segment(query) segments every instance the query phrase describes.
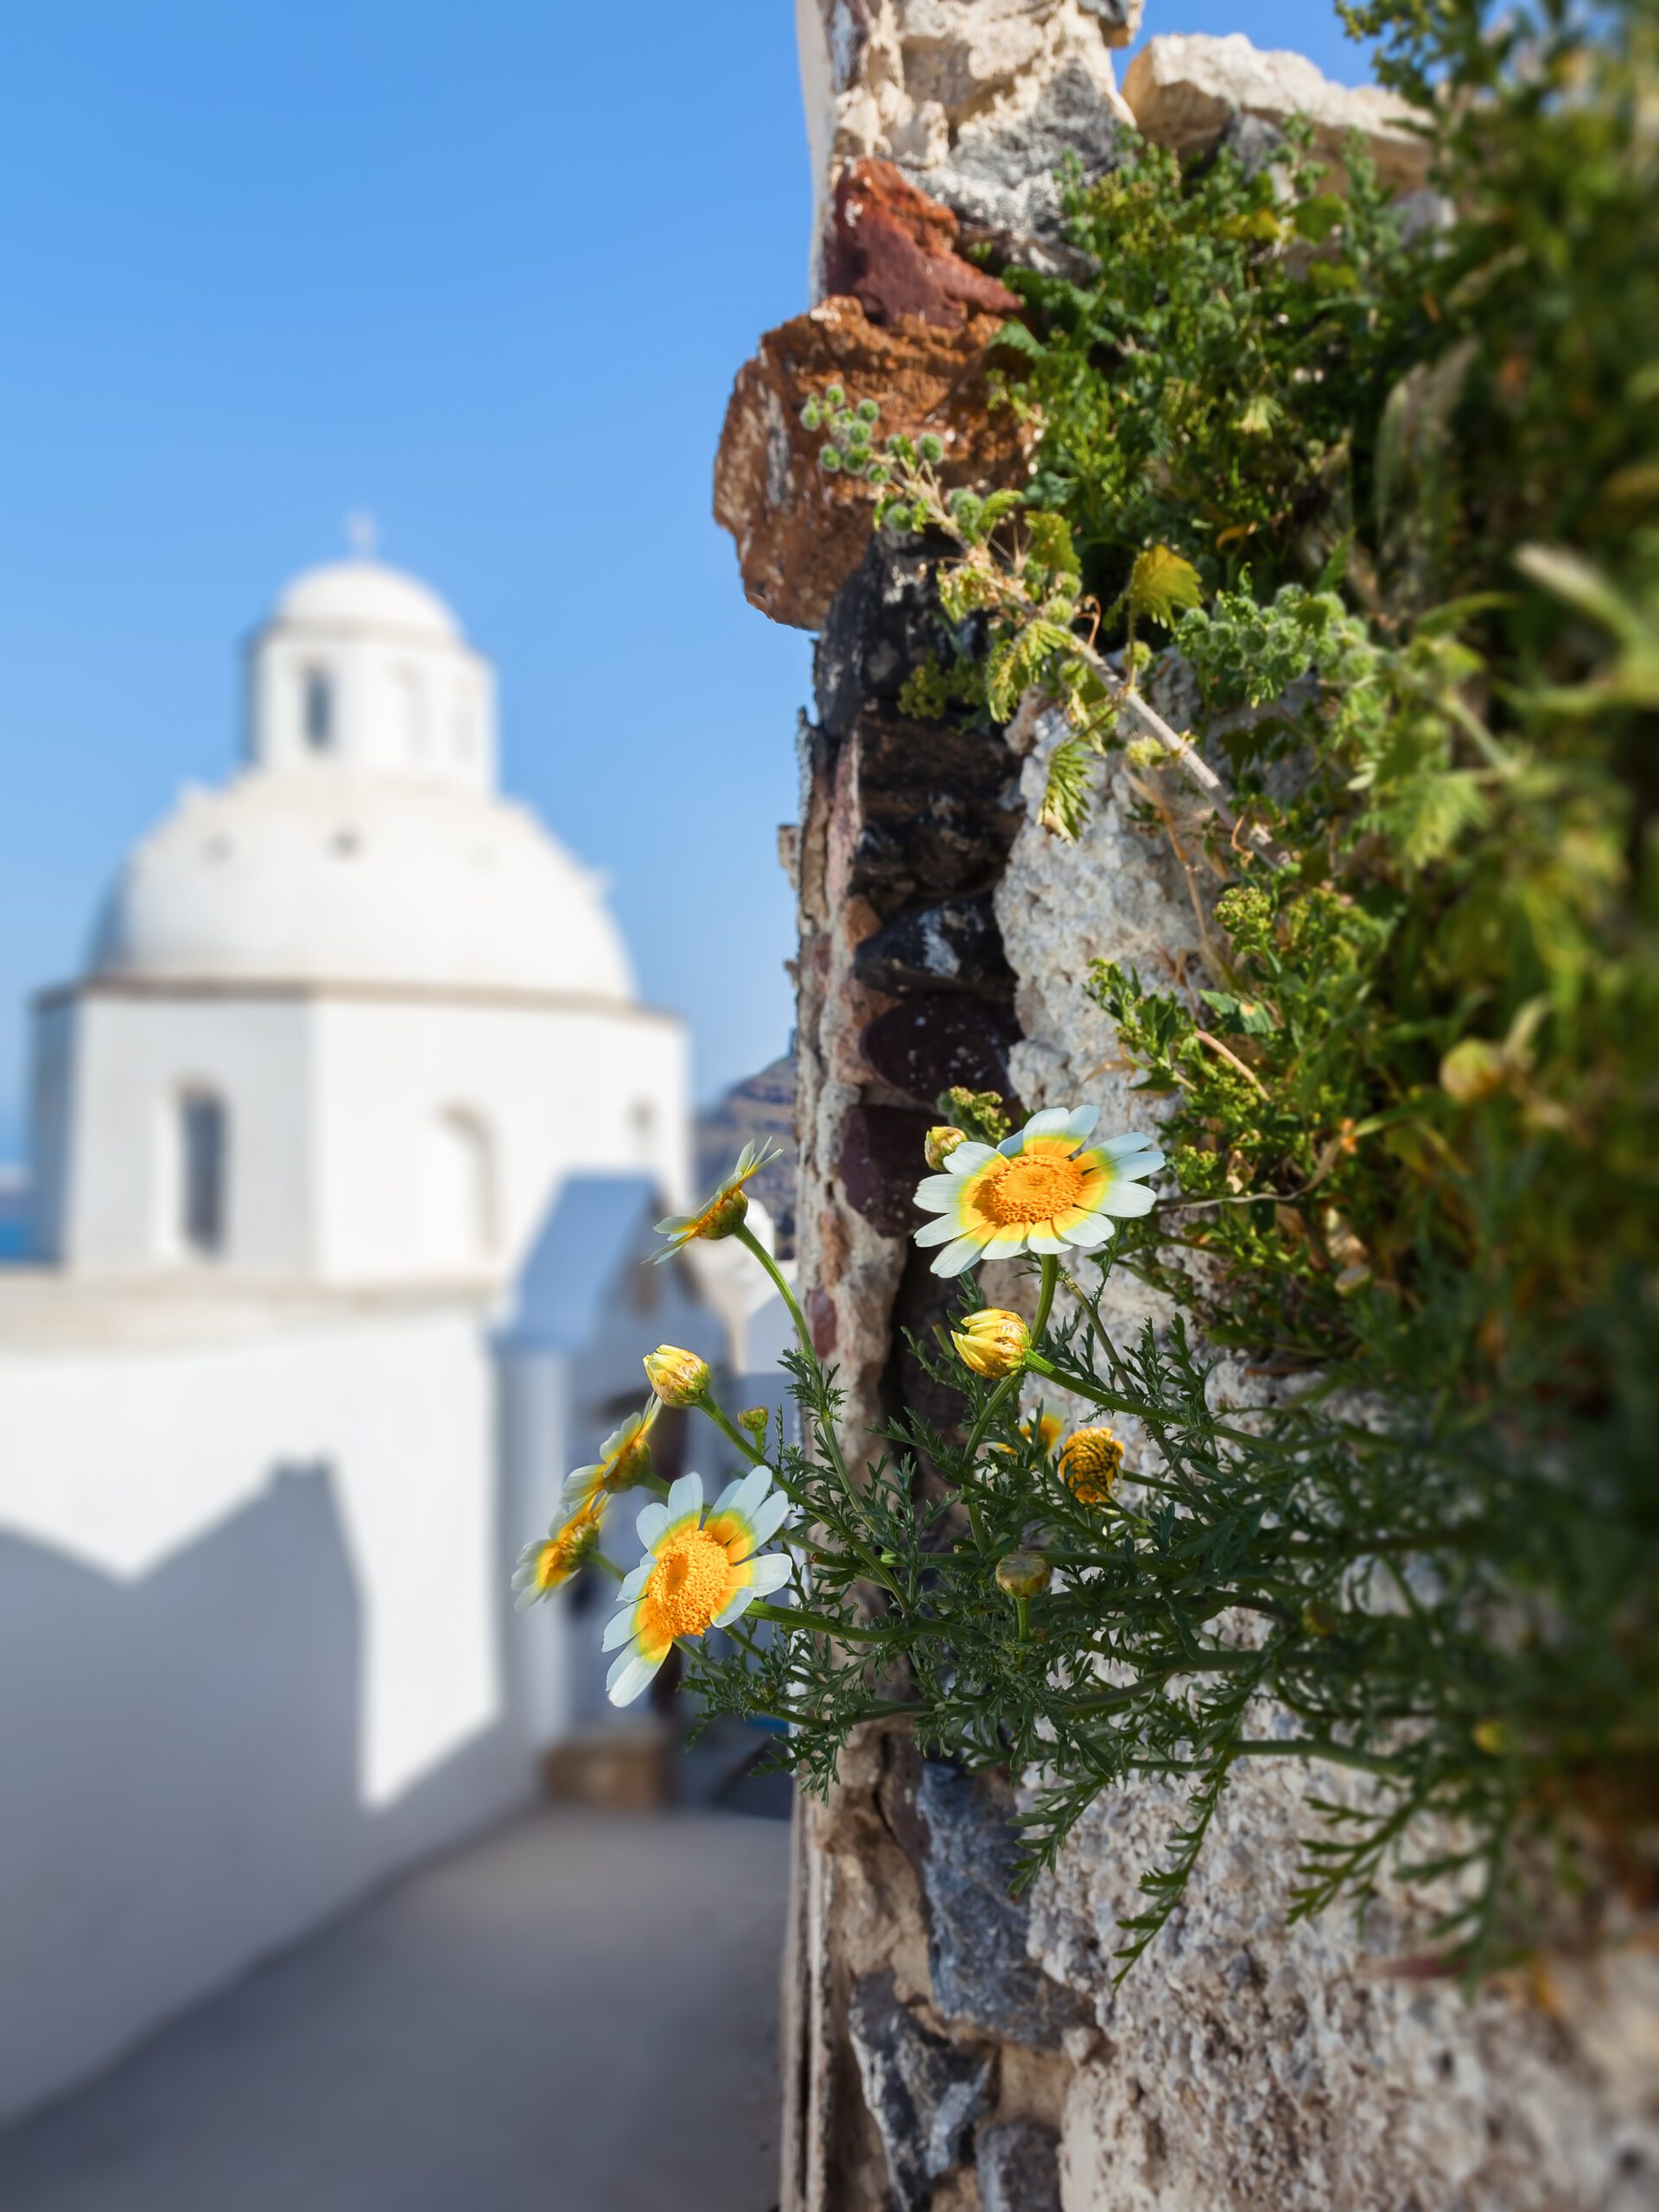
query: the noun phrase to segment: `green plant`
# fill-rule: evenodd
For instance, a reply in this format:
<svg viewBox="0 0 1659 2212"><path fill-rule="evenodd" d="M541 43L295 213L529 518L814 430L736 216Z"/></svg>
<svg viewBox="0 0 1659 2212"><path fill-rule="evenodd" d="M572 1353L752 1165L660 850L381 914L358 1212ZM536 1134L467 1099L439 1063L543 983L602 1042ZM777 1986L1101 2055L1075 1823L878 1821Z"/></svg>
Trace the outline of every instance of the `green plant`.
<svg viewBox="0 0 1659 2212"><path fill-rule="evenodd" d="M772 1460L796 1512L792 1604L752 1607L764 1628L693 1641L694 1678L711 1709L772 1715L782 1757L824 1785L853 1728L902 1718L929 1751L1021 1770L1037 1786L1025 1872L1047 1862L1097 1793L1141 1774L1183 1777L1189 1808L1125 1934L1130 1966L1194 1875L1217 1803L1243 1762L1288 1758L1355 1777L1348 1794L1313 1794L1296 1913L1368 1897L1382 1874L1449 1882L1440 1963L1472 1974L1539 1945L1570 1897L1652 1897L1659 1877L1659 896L1653 823L1659 658L1659 245L1658 46L1649 0L1580 16L1557 0L1493 18L1468 0L1371 0L1345 10L1420 110L1453 219L1408 244L1357 152L1338 200L1294 134L1283 181L1148 152L1072 200L1077 238L1103 271L1091 285L1006 271L1029 311L1002 334L1002 396L1038 432L1029 491L944 493L927 441L871 442L872 416L837 390L808 403L842 468L864 471L881 528L922 534L946 615L981 614L977 668L918 676L911 708L1007 721L1028 695L1061 716L1041 818L1075 838L1107 756L1125 755L1143 824L1191 869L1205 962L1151 981L1111 962L1077 980L1107 1010L1157 1112L1173 1175L1155 1205L1120 1192L1109 1243L1084 1224L1032 1253L1035 1319L985 1312L914 1352L962 1411L943 1426L907 1413L849 1465L836 1388L801 1321L791 1370L804 1441L777 1433ZM942 1268L1012 1215L962 1212L969 1184L1025 1155L1111 1190L1050 1119L1010 1135L992 1099L960 1096L927 1141ZM1110 1268L1137 1274L1176 1301L1174 1325L1116 1342L1102 1294ZM1020 1404L1022 1389L1061 1388L1144 1440L1062 1440ZM1198 686L1191 733L1154 710L1149 631ZM543 1547L551 1581L596 1544L591 1498ZM1224 1349L1245 1373L1247 1405L1222 1405L1211 1361ZM746 1460L763 1455L704 1390L694 1399ZM728 1192L696 1233L732 1235Z"/></svg>

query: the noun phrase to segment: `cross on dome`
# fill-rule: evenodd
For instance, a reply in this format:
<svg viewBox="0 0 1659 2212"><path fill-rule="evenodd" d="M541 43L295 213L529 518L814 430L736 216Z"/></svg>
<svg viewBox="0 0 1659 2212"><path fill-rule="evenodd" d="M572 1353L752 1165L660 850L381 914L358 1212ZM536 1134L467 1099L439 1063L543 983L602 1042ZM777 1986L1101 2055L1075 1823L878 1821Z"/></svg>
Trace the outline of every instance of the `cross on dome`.
<svg viewBox="0 0 1659 2212"><path fill-rule="evenodd" d="M374 561L378 552L379 530L376 518L370 511L353 510L346 518L344 526L347 546L355 560Z"/></svg>

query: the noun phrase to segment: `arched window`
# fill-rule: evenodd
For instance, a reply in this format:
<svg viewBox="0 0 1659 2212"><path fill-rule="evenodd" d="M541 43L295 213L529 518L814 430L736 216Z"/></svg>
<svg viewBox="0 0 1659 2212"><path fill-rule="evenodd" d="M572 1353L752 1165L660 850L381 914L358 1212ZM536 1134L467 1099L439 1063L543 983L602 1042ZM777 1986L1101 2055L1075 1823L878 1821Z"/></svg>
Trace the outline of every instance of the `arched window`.
<svg viewBox="0 0 1659 2212"><path fill-rule="evenodd" d="M493 1171L489 1138L479 1119L465 1109L448 1108L431 1117L422 1136L420 1234L423 1259L435 1268L464 1271L475 1269L489 1259L494 1243Z"/></svg>
<svg viewBox="0 0 1659 2212"><path fill-rule="evenodd" d="M334 682L326 671L309 667L302 676L302 729L306 743L313 751L326 752L333 748L335 738Z"/></svg>
<svg viewBox="0 0 1659 2212"><path fill-rule="evenodd" d="M658 1148L658 1121L655 1105L651 1100L637 1099L632 1104L629 1110L632 1150L635 1160L641 1166L650 1167L655 1164Z"/></svg>
<svg viewBox="0 0 1659 2212"><path fill-rule="evenodd" d="M176 1111L177 1174L175 1233L179 1247L187 1254L201 1258L219 1257L226 1248L228 1224L229 1118L224 1102L212 1092L190 1090L178 1098Z"/></svg>

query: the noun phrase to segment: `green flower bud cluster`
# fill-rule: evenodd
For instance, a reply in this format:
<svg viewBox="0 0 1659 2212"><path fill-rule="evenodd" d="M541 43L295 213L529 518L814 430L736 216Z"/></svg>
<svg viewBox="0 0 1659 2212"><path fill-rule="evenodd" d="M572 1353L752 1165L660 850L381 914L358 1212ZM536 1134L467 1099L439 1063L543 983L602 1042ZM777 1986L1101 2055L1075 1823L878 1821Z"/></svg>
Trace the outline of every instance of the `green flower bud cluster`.
<svg viewBox="0 0 1659 2212"><path fill-rule="evenodd" d="M801 423L810 432L826 431L828 440L818 450L819 467L828 474L843 474L861 478L878 486L889 482L892 472L888 464L872 451L872 430L880 416L879 404L869 398L849 404L844 387L837 384L828 386L822 394L806 399L800 410Z"/></svg>

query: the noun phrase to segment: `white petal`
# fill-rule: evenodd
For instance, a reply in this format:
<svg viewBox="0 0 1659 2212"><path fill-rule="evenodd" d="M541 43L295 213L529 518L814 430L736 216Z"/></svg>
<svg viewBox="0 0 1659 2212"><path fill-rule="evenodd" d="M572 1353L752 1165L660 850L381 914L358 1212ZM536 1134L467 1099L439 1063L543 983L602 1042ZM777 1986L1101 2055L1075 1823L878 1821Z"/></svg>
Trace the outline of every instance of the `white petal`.
<svg viewBox="0 0 1659 2212"><path fill-rule="evenodd" d="M926 1177L917 1186L914 1195L916 1205L928 1211L938 1213L958 1204L960 1192L957 1180L948 1173L942 1173Z"/></svg>
<svg viewBox="0 0 1659 2212"><path fill-rule="evenodd" d="M721 1612L715 1616L713 1625L717 1628L725 1627L738 1619L747 1609L757 1593L752 1587L746 1587L738 1593Z"/></svg>
<svg viewBox="0 0 1659 2212"><path fill-rule="evenodd" d="M1079 1138L1086 1138L1094 1128L1099 1116L1099 1107L1091 1103L1086 1103L1073 1109L1067 1118L1066 1126L1069 1134Z"/></svg>
<svg viewBox="0 0 1659 2212"><path fill-rule="evenodd" d="M761 1505L753 1517L753 1548L757 1550L772 1538L788 1516L791 1508L791 1500L782 1491L775 1491Z"/></svg>
<svg viewBox="0 0 1659 2212"><path fill-rule="evenodd" d="M1013 1133L1000 1142L996 1148L997 1153L1005 1157L1016 1157L1023 1151L1026 1141L1026 1131L1022 1129Z"/></svg>
<svg viewBox="0 0 1659 2212"><path fill-rule="evenodd" d="M1121 1160L1136 1154L1155 1149L1155 1141L1145 1135L1131 1133L1100 1140L1095 1147L1113 1160Z"/></svg>
<svg viewBox="0 0 1659 2212"><path fill-rule="evenodd" d="M701 1475L693 1471L681 1476L671 1485L665 1503L668 1522L672 1523L687 1516L700 1513L704 1500Z"/></svg>
<svg viewBox="0 0 1659 2212"><path fill-rule="evenodd" d="M1022 1224L1001 1231L992 1236L982 1248L983 1259L988 1261L1015 1255L1027 1248L1029 1228Z"/></svg>
<svg viewBox="0 0 1659 2212"><path fill-rule="evenodd" d="M623 1579L617 1591L617 1603L626 1605L637 1599L643 1591L657 1563L654 1558L649 1555Z"/></svg>
<svg viewBox="0 0 1659 2212"><path fill-rule="evenodd" d="M639 1540L646 1552L651 1552L661 1540L669 1524L670 1516L667 1507L661 1500L653 1499L638 1514L636 1529Z"/></svg>
<svg viewBox="0 0 1659 2212"><path fill-rule="evenodd" d="M1109 1240L1115 1232L1115 1224L1107 1214L1097 1211L1083 1223L1067 1231L1068 1241L1076 1249L1091 1250Z"/></svg>
<svg viewBox="0 0 1659 2212"><path fill-rule="evenodd" d="M533 1605L546 1593L538 1588L534 1582L531 1581L518 1586L514 1600L515 1611L523 1611Z"/></svg>
<svg viewBox="0 0 1659 2212"><path fill-rule="evenodd" d="M602 1650L613 1650L633 1637L633 1609L630 1606L613 1615L603 1631L601 1647Z"/></svg>
<svg viewBox="0 0 1659 2212"><path fill-rule="evenodd" d="M768 1595L781 1587L791 1579L792 1563L786 1554L771 1554L751 1561L754 1578L747 1589L752 1597Z"/></svg>
<svg viewBox="0 0 1659 2212"><path fill-rule="evenodd" d="M1112 1186L1098 1203L1097 1211L1122 1217L1136 1217L1147 1214L1156 1204L1155 1192L1144 1184L1128 1181Z"/></svg>
<svg viewBox="0 0 1659 2212"><path fill-rule="evenodd" d="M607 1694L613 1705L622 1706L630 1703L645 1688L662 1664L662 1657L652 1660L638 1652L626 1652L619 1659L608 1675L607 1685Z"/></svg>
<svg viewBox="0 0 1659 2212"><path fill-rule="evenodd" d="M1068 1130L1071 1116L1067 1109L1051 1108L1034 1114L1027 1122L1021 1135L1027 1138L1037 1135L1055 1134Z"/></svg>
<svg viewBox="0 0 1659 2212"><path fill-rule="evenodd" d="M995 1157L995 1148L982 1142L969 1140L957 1147L946 1158L946 1173L959 1177L970 1173Z"/></svg>
<svg viewBox="0 0 1659 2212"><path fill-rule="evenodd" d="M912 1241L919 1246L925 1247L950 1241L960 1233L959 1224L953 1212L951 1216L937 1217L927 1222L912 1232Z"/></svg>
<svg viewBox="0 0 1659 2212"><path fill-rule="evenodd" d="M1058 1255L1070 1249L1072 1240L1067 1236L1033 1230L1027 1237L1027 1249L1033 1253L1053 1255Z"/></svg>
<svg viewBox="0 0 1659 2212"><path fill-rule="evenodd" d="M932 1260L931 1272L937 1275L948 1277L957 1275L978 1260L982 1249L976 1237L963 1236L945 1247Z"/></svg>
<svg viewBox="0 0 1659 2212"><path fill-rule="evenodd" d="M745 1521L749 1521L766 1497L772 1485L772 1471L763 1465L734 1479L723 1491L712 1510L711 1516L733 1510Z"/></svg>

